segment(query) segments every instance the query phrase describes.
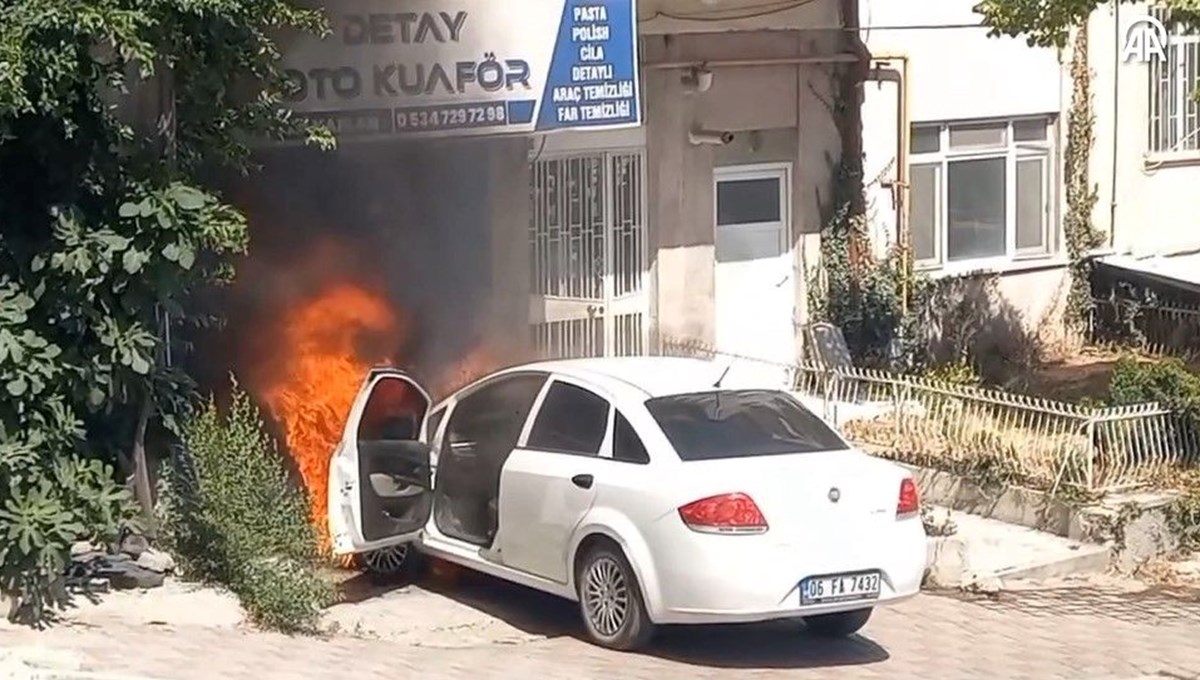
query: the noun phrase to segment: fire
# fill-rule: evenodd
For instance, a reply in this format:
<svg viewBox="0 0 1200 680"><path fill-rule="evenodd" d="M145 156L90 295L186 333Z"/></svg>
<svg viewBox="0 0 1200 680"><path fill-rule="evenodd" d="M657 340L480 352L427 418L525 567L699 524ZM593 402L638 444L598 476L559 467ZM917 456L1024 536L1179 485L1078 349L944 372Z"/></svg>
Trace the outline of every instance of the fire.
<svg viewBox="0 0 1200 680"><path fill-rule="evenodd" d="M369 288L350 283L339 283L292 307L285 314L271 346L274 355L259 376L259 395L282 430L287 450L295 462L309 497L312 523L317 530L324 550L329 548L327 516L329 459L340 439L353 402L370 367L395 364L407 338L405 316L394 308L386 297ZM480 346L439 372L431 386L433 398L440 398L500 367L500 362L489 350Z"/></svg>
<svg viewBox="0 0 1200 680"><path fill-rule="evenodd" d="M403 332L401 318L381 295L351 284L341 284L330 288L288 313L284 321L278 348L279 377L263 390L262 396L272 415L281 426L288 450L296 464L310 498L311 519L321 538L323 547L329 546L327 521L328 495L328 467L331 454L341 437L345 421L365 375L371 366L390 363L388 353L377 348L398 346Z"/></svg>

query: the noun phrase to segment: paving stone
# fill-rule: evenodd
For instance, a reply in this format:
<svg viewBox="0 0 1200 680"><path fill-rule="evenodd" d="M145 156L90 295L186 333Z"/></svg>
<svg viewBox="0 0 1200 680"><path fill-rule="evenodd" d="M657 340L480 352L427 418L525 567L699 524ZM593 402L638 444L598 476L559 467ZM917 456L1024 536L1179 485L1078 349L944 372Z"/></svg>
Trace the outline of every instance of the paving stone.
<svg viewBox="0 0 1200 680"><path fill-rule="evenodd" d="M0 629L0 648L34 645L71 651L91 671L164 680L285 680L338 677L375 678L540 678L659 680L666 677L713 678L821 678L858 679L952 678L1120 680L1149 677L1200 678L1200 656L1193 645L1200 636L1200 599L1192 592L1135 591L1084 584L1006 592L989 597L925 594L892 608L878 610L860 636L839 642L806 637L800 624L788 622L749 626L664 629L650 651L633 655L610 652L582 642L568 606L509 586L496 587L493 602L478 604L520 627L539 626L528 636L466 646L435 647L342 635L327 639L293 637L226 627L140 625L111 619L100 625L63 625L41 632L10 628ZM397 616L420 617L420 610L397 612Z"/></svg>

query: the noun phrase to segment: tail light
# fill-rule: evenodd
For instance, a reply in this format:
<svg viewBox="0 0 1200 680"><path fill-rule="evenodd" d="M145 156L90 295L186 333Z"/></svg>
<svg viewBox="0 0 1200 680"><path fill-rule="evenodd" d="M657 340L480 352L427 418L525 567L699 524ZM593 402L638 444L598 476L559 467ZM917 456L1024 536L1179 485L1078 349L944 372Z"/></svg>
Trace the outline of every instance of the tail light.
<svg viewBox="0 0 1200 680"><path fill-rule="evenodd" d="M751 497L742 493L730 493L697 500L679 508L678 512L685 525L693 531L720 534L760 534L767 531L768 525L763 515Z"/></svg>
<svg viewBox="0 0 1200 680"><path fill-rule="evenodd" d="M905 517L918 513L920 508L919 493L916 485L914 481L911 477L906 477L901 481L898 498L897 511L897 517Z"/></svg>

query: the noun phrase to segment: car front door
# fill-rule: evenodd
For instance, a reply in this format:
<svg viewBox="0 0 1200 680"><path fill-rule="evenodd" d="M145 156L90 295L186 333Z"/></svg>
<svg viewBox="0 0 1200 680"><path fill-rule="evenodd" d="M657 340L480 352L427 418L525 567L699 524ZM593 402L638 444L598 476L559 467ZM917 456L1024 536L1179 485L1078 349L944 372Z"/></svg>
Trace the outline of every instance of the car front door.
<svg viewBox="0 0 1200 680"><path fill-rule="evenodd" d="M374 369L368 375L353 404L340 441L330 461L328 519L334 553L340 555L371 551L410 541L418 536L430 517L433 496L430 451L425 439L431 400L424 388L406 373L395 369Z"/></svg>
<svg viewBox="0 0 1200 680"><path fill-rule="evenodd" d="M608 444L612 413L610 402L583 384L559 377L548 383L540 398L530 427L505 464L501 479L499 537L500 559L507 566L560 583L568 583L569 567L567 563L570 539L595 500L599 473L604 462L598 457Z"/></svg>

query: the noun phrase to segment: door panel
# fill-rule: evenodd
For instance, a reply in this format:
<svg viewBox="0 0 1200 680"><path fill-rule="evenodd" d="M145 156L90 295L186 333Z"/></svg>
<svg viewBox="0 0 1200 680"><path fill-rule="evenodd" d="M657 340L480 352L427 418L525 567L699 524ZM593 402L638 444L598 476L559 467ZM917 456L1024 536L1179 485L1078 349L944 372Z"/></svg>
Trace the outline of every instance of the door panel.
<svg viewBox="0 0 1200 680"><path fill-rule="evenodd" d="M329 480L329 522L335 554L344 554L368 551L413 540L428 521L432 503L432 483L430 449L420 438L431 401L427 392L405 372L389 369L376 369L369 374L353 404L340 442L331 461Z"/></svg>
<svg viewBox="0 0 1200 680"><path fill-rule="evenodd" d="M463 395L455 397L441 441L437 459L437 480L434 507L434 519L437 529L447 537L484 547L491 546L497 533L501 470L517 442L547 376L537 372L521 372L501 376L472 388Z"/></svg>
<svg viewBox="0 0 1200 680"><path fill-rule="evenodd" d="M499 544L502 562L507 566L560 583L569 581L568 547L572 536L595 501L598 486L602 482L600 453L610 447L612 411L608 401L583 385L557 378L547 388L538 403L532 426L523 445L510 455L502 471L500 493L500 523Z"/></svg>
<svg viewBox="0 0 1200 680"><path fill-rule="evenodd" d="M785 166L770 168L720 168L716 169L715 282L716 331L717 349L722 352L759 361L741 361L737 366L739 373L753 372L767 382L783 382L788 374L786 367L794 363L796 354L794 266L790 238L790 174Z"/></svg>

